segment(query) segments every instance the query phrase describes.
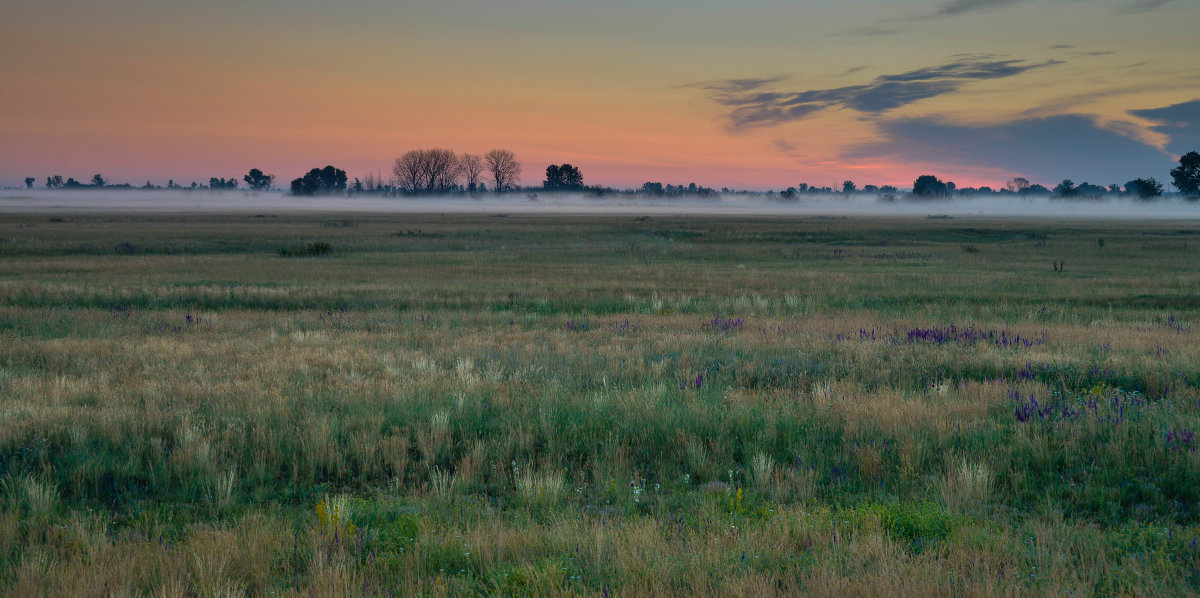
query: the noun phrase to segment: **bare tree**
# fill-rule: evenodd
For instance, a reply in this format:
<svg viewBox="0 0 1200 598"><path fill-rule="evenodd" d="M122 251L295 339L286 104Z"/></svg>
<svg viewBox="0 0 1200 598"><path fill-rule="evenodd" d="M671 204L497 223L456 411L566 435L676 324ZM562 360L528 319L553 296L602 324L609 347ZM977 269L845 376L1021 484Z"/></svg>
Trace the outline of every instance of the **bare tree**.
<svg viewBox="0 0 1200 598"><path fill-rule="evenodd" d="M444 192L452 190L457 184L462 172L460 161L453 151L445 149L426 150L425 190L429 192Z"/></svg>
<svg viewBox="0 0 1200 598"><path fill-rule="evenodd" d="M428 149L426 150L412 150L396 160L392 171L397 180L397 186L409 192L444 192L453 190L462 174L462 165L453 151L445 149Z"/></svg>
<svg viewBox="0 0 1200 598"><path fill-rule="evenodd" d="M459 158L461 170L465 177L467 186L469 191L473 192L477 190L479 181L483 168L482 158L474 154L461 154Z"/></svg>
<svg viewBox="0 0 1200 598"><path fill-rule="evenodd" d="M393 168L396 187L409 192L418 192L422 187L424 167L423 150L414 150L406 153L395 161Z"/></svg>
<svg viewBox="0 0 1200 598"><path fill-rule="evenodd" d="M521 166L511 151L500 149L494 149L484 155L484 160L492 174L494 185L494 190L498 193L508 190L514 189L519 180Z"/></svg>
<svg viewBox="0 0 1200 598"><path fill-rule="evenodd" d="M1006 189L1011 192L1016 193L1022 193L1029 189L1031 185L1027 178L1021 177L1016 177L1006 183Z"/></svg>

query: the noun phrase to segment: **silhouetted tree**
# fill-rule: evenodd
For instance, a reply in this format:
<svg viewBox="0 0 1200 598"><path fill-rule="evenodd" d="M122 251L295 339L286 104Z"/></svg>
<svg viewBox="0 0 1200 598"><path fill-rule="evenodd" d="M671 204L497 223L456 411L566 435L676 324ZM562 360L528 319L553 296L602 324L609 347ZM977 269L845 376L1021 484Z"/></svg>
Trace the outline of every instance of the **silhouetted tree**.
<svg viewBox="0 0 1200 598"><path fill-rule="evenodd" d="M1077 195L1078 191L1073 182L1069 179L1065 179L1053 189L1053 194L1063 197L1073 197Z"/></svg>
<svg viewBox="0 0 1200 598"><path fill-rule="evenodd" d="M34 177L25 177L24 181L27 187L27 189L32 189L34 184L36 180Z"/></svg>
<svg viewBox="0 0 1200 598"><path fill-rule="evenodd" d="M104 187L106 183L105 179L103 178L101 174L94 174L91 180L91 185L95 187Z"/></svg>
<svg viewBox="0 0 1200 598"><path fill-rule="evenodd" d="M582 173L578 168L569 164L555 165L552 164L546 168L546 179L543 183L543 187L547 190L554 191L582 190L584 186Z"/></svg>
<svg viewBox="0 0 1200 598"><path fill-rule="evenodd" d="M1040 184L1031 184L1024 193L1028 194L1041 195L1045 195L1050 193L1050 190L1046 187Z"/></svg>
<svg viewBox="0 0 1200 598"><path fill-rule="evenodd" d="M842 183L842 192L846 194L855 192L857 188L856 184L851 180L847 180Z"/></svg>
<svg viewBox="0 0 1200 598"><path fill-rule="evenodd" d="M1106 192L1105 188L1097 185L1091 184L1085 181L1076 188L1076 195L1091 198L1099 198Z"/></svg>
<svg viewBox="0 0 1200 598"><path fill-rule="evenodd" d="M642 192L650 194L660 195L664 193L664 188L662 182L645 182L642 187Z"/></svg>
<svg viewBox="0 0 1200 598"><path fill-rule="evenodd" d="M1005 188L1009 191L1015 193L1023 193L1027 192L1031 185L1029 180L1023 177L1015 177L1006 183Z"/></svg>
<svg viewBox="0 0 1200 598"><path fill-rule="evenodd" d="M274 180L274 175L267 175L261 169L253 168L249 172L243 179L252 191L264 191L269 190Z"/></svg>
<svg viewBox="0 0 1200 598"><path fill-rule="evenodd" d="M493 191L500 193L509 190L514 189L519 182L519 177L521 170L521 166L511 151L500 149L494 149L484 155L484 160L493 177Z"/></svg>
<svg viewBox="0 0 1200 598"><path fill-rule="evenodd" d="M477 155L468 153L459 155L460 167L466 181L468 191L473 193L479 190L480 177L483 170L483 162L481 157Z"/></svg>
<svg viewBox="0 0 1200 598"><path fill-rule="evenodd" d="M462 172L462 164L453 151L444 149L428 149L424 150L411 150L395 161L393 169L399 187L409 192L446 192L454 189Z"/></svg>
<svg viewBox="0 0 1200 598"><path fill-rule="evenodd" d="M452 190L456 186L461 175L461 163L453 151L445 149L426 150L425 191L443 192Z"/></svg>
<svg viewBox="0 0 1200 598"><path fill-rule="evenodd" d="M397 188L410 192L415 192L421 188L424 169L419 149L405 153L402 157L397 158L393 166L393 173Z"/></svg>
<svg viewBox="0 0 1200 598"><path fill-rule="evenodd" d="M949 190L946 184L933 175L920 175L914 182L913 191L913 195L927 198L948 196Z"/></svg>
<svg viewBox="0 0 1200 598"><path fill-rule="evenodd" d="M560 172L562 176L563 188L570 190L578 190L584 188L584 181L582 173L580 169L569 164L563 164L560 168ZM694 183L690 185L694 188Z"/></svg>
<svg viewBox="0 0 1200 598"><path fill-rule="evenodd" d="M1163 191L1163 187L1161 183L1153 178L1138 178L1126 183L1125 188L1127 193L1131 194L1135 194L1142 199L1151 199L1161 196Z"/></svg>
<svg viewBox="0 0 1200 598"><path fill-rule="evenodd" d="M55 189L60 188L64 185L63 178L59 175L55 175L53 176L47 177L46 184L46 189Z"/></svg>
<svg viewBox="0 0 1200 598"><path fill-rule="evenodd" d="M323 168L314 168L300 178L294 179L291 183L291 192L295 195L309 195L328 194L344 192L346 188L347 180L346 172L330 165Z"/></svg>
<svg viewBox="0 0 1200 598"><path fill-rule="evenodd" d="M1200 154L1195 151L1191 151L1179 158L1180 166L1175 168L1170 171L1175 187L1186 197L1193 199L1200 198Z"/></svg>
<svg viewBox="0 0 1200 598"><path fill-rule="evenodd" d="M212 190L227 190L236 189L238 182L233 176L228 179L222 178L211 177L209 183L209 188Z"/></svg>
<svg viewBox="0 0 1200 598"><path fill-rule="evenodd" d="M68 188L77 188L82 187L82 184L76 180L72 177L68 177L67 182L63 183L63 187Z"/></svg>
<svg viewBox="0 0 1200 598"><path fill-rule="evenodd" d="M558 165L550 164L546 170L546 178L543 183L543 188L550 190L557 190L562 184L562 176Z"/></svg>

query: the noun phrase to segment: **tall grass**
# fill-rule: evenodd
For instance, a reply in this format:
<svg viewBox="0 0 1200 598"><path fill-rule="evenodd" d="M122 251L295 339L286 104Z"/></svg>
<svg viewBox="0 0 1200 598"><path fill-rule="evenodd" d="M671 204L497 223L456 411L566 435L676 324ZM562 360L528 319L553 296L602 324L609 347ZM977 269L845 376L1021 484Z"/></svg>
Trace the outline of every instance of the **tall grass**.
<svg viewBox="0 0 1200 598"><path fill-rule="evenodd" d="M1188 594L1200 586L1200 445L1198 279L1191 225L851 220L587 219L378 216L340 228L306 217L129 220L73 217L63 223L22 216L0 226L0 584L14 595L129 594L200 595L356 595L1009 594ZM339 249L319 260L280 259L277 249L317 235Z"/></svg>

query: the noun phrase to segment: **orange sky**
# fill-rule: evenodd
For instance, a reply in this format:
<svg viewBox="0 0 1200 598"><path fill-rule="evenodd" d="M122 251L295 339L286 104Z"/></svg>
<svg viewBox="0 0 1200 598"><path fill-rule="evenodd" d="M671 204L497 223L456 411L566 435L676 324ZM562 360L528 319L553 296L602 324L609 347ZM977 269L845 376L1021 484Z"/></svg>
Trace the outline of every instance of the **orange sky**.
<svg viewBox="0 0 1200 598"><path fill-rule="evenodd" d="M287 180L314 166L337 165L354 177L389 169L394 158L411 149L436 146L478 153L497 147L512 149L524 163L524 184L538 184L546 164L568 162L581 167L588 183L630 188L648 180L774 190L801 182L835 187L843 180L904 186L926 171L963 185L999 185L1016 174L1049 184L1057 178L1159 177L1196 133L1193 121L1156 129L1163 122L1132 113L1184 104L1200 98L1194 24L1200 21L1200 6L1193 2L962 0L943 2L724 2L669 0L591 2L532 0L386 3L374 0L349 0L334 8L311 0L187 3L158 0L117 0L101 5L79 1L50 0L5 8L5 33L0 39L0 185L56 174L85 180L99 171L111 182L187 182L241 175L256 166ZM767 111L822 97L805 115L735 125L732 104ZM771 79L743 92L729 93L730 80ZM1041 137L1057 134L1080 139L1080 148ZM785 99L759 102L755 94L772 94Z"/></svg>

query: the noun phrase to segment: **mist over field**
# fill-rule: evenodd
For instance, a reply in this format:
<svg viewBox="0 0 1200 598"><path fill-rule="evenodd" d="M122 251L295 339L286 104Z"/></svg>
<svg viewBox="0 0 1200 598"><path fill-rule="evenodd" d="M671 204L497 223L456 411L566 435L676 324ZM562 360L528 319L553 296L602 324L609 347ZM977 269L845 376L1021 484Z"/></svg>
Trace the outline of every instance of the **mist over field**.
<svg viewBox="0 0 1200 598"><path fill-rule="evenodd" d="M825 596L1194 595L1200 588L1200 271L1200 220L1177 218L1193 205L1031 202L748 202L768 216L750 217L740 195L699 202L593 200L577 195L518 199L299 199L282 195L78 193L0 199L0 594L19 596L161 595L166 596ZM1157 220L924 216L1028 207L1082 216L1141 208ZM853 210L915 213L909 218L830 217Z"/></svg>
<svg viewBox="0 0 1200 598"><path fill-rule="evenodd" d="M839 195L803 195L787 200L776 194L732 193L703 197L666 197L614 194L599 196L580 193L527 193L382 197L376 195L299 197L277 192L254 193L246 191L221 192L156 190L152 191L108 190L51 191L37 190L1 190L0 213L142 212L166 214L170 213L269 212L419 213L610 214L714 215L777 216L978 216L1068 218L1149 219L1200 219L1200 203L1176 197L1144 201L1131 197L1112 197L1096 199L1066 199L1045 195L1002 195L957 197L953 199L918 199L901 193L892 199L868 193L856 193L846 197Z"/></svg>
<svg viewBox="0 0 1200 598"><path fill-rule="evenodd" d="M121 597L201 598L540 598L1200 596L1200 60L1200 0L847 0L831 1L257 0L218 3L189 0L5 1L0 86L0 598Z"/></svg>

